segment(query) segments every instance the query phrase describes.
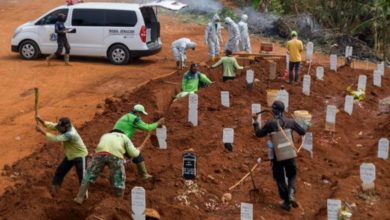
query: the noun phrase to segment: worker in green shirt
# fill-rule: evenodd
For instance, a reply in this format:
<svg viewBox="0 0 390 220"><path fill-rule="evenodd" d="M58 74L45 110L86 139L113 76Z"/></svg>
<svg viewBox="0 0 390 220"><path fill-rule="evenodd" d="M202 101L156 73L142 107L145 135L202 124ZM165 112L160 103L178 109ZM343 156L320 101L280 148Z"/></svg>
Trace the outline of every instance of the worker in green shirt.
<svg viewBox="0 0 390 220"><path fill-rule="evenodd" d="M115 197L123 198L125 187L125 180L126 180L124 155L133 158L133 162L137 164L144 164L144 160L140 152L142 146L137 149L126 135L121 131L115 129L105 134L101 137L90 165L88 168L84 177L77 196L74 200L77 203L82 204L84 200L88 187L89 183L95 183L97 178L103 170L106 165L109 167L110 175L110 183L115 189Z"/></svg>
<svg viewBox="0 0 390 220"><path fill-rule="evenodd" d="M239 70L243 69L245 67L240 66L235 58L232 54L232 51L228 50L225 51L225 56L221 58L218 62L213 65L212 64L212 68L218 67L219 65L223 64L223 82L227 81L228 80L234 80L236 76L235 70L236 72L237 68Z"/></svg>
<svg viewBox="0 0 390 220"><path fill-rule="evenodd" d="M59 119L58 123L51 122L42 120L41 116L36 116L36 121L38 122L36 126L36 130L40 133L46 136L47 140L55 142L62 142L64 149L65 157L59 166L58 166L52 181L52 193L55 195L62 183L65 176L70 170L74 166L76 167L76 171L80 184L84 174L88 152L86 147L82 139L75 128L73 127L69 118L65 117ZM39 124L51 130L57 131L61 134L56 135L45 131Z"/></svg>
<svg viewBox="0 0 390 220"><path fill-rule="evenodd" d="M144 106L140 104L137 104L133 107L133 111L130 112L122 116L116 123L113 128L122 132L131 140L136 130L149 131L153 131L164 123L164 118L159 119L156 123L148 124L142 121L141 116L143 115L147 115L147 113ZM138 171L139 175L142 175L144 180L150 179L152 176L148 174L145 167L143 163L138 163L137 166Z"/></svg>
<svg viewBox="0 0 390 220"><path fill-rule="evenodd" d="M190 70L185 73L182 80L182 92L179 93L176 97L174 101L176 101L192 93L194 93L198 91L199 87L202 87L207 86L213 83L206 75L198 71L198 65L194 63L192 63L190 67Z"/></svg>

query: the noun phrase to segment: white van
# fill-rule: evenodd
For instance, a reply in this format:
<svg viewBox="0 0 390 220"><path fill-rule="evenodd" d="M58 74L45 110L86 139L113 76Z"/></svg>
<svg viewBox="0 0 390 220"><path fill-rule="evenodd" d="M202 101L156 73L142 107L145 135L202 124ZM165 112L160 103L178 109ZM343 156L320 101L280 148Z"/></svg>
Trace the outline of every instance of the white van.
<svg viewBox="0 0 390 220"><path fill-rule="evenodd" d="M80 3L73 5L66 5L55 8L37 19L26 23L18 27L15 32L12 39L11 46L12 51L20 53L21 57L28 60L37 58L42 54L51 54L55 52L57 48L56 35L54 32L54 27L58 14L62 13L66 15L65 27L74 29L72 33L68 33L67 36L71 49L71 55L81 56L102 57L106 57L114 64L127 64L129 60L151 55L158 53L162 47L162 43L160 39L160 25L154 11L153 7L163 7L172 10L179 10L187 5L174 1L157 1L152 3L142 4L116 3Z"/></svg>

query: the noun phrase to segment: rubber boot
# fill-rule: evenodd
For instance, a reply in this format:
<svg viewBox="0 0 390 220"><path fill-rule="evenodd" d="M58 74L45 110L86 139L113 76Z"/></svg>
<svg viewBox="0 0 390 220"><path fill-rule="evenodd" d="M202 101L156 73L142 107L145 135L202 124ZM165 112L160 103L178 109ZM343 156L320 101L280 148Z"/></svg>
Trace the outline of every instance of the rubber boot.
<svg viewBox="0 0 390 220"><path fill-rule="evenodd" d="M80 186L80 188L78 194L75 199L73 200L77 203L81 205L84 201L85 197L86 199L88 187L89 184L87 183L82 183Z"/></svg>
<svg viewBox="0 0 390 220"><path fill-rule="evenodd" d="M122 200L124 195L125 189L116 188L115 191L115 196L118 198L122 198Z"/></svg>
<svg viewBox="0 0 390 220"><path fill-rule="evenodd" d="M69 54L68 54L64 55L64 57L65 65L69 66L70 65L69 60L70 57Z"/></svg>
<svg viewBox="0 0 390 220"><path fill-rule="evenodd" d="M280 202L279 206L283 209L288 210L286 211L290 211L291 207L289 202L288 201L284 201L284 200Z"/></svg>
<svg viewBox="0 0 390 220"><path fill-rule="evenodd" d="M295 198L295 194L294 196L295 193L293 189L290 189L289 192L289 201L292 207L294 208L298 208L299 206Z"/></svg>
<svg viewBox="0 0 390 220"><path fill-rule="evenodd" d="M50 66L51 65L51 61L55 56L55 54L53 54L49 55L47 58L46 56L47 65Z"/></svg>
<svg viewBox="0 0 390 220"><path fill-rule="evenodd" d="M141 177L143 180L147 180L153 177L149 174L148 173L146 168L145 163L144 161L141 162L137 164L138 175L141 176Z"/></svg>
<svg viewBox="0 0 390 220"><path fill-rule="evenodd" d="M187 67L186 64L186 60L183 60L182 65L182 69Z"/></svg>

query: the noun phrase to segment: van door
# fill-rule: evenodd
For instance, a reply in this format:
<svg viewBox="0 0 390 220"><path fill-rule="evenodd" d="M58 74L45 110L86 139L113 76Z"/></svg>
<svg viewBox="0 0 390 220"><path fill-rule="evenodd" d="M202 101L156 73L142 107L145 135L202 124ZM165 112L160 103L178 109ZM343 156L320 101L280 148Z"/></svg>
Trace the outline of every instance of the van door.
<svg viewBox="0 0 390 220"><path fill-rule="evenodd" d="M57 18L58 14L62 13L66 16L65 25L67 21L68 23L68 14L69 10L65 8L64 9L60 9L52 11L42 18L35 23L37 27L39 39L37 43L39 44L40 50L42 54L50 54L55 52L57 48L57 44L55 35L53 35L55 32L55 23L57 22Z"/></svg>
<svg viewBox="0 0 390 220"><path fill-rule="evenodd" d="M105 12L105 29L103 34L105 43L107 48L115 43L121 43L127 46L131 50L137 47L137 43L140 44L138 33L136 30L138 20L136 12L131 10L122 10L107 9Z"/></svg>
<svg viewBox="0 0 390 220"><path fill-rule="evenodd" d="M103 50L104 45L103 41L104 19L104 10L100 9L73 9L72 16L71 24L71 28L75 29L75 33L69 34L67 35L70 43L71 49L71 54L75 55L88 56L105 56L105 52Z"/></svg>

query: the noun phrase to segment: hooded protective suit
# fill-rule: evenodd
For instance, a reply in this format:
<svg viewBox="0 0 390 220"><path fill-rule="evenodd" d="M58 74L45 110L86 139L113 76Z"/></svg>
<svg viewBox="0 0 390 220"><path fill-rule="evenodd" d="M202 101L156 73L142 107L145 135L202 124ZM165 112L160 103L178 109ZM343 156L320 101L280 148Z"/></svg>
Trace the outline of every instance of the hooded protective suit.
<svg viewBox="0 0 390 220"><path fill-rule="evenodd" d="M249 34L247 20L248 20L248 16L245 14L244 13L241 17L241 21L238 24L239 29L240 33L240 49L241 51L245 51L249 53L251 53L251 46Z"/></svg>
<svg viewBox="0 0 390 220"><path fill-rule="evenodd" d="M196 48L196 43L187 38L181 38L177 40L176 39L173 43L172 41L171 48L173 53L175 57L175 60L178 61L185 62L187 59L186 54L186 50L188 49L192 49Z"/></svg>
<svg viewBox="0 0 390 220"><path fill-rule="evenodd" d="M230 17L226 17L225 20L225 24L227 25L228 29L228 36L229 36L228 40L225 45L225 50L229 50L233 52L239 51L238 50L238 46L240 38L240 32L238 26Z"/></svg>
<svg viewBox="0 0 390 220"><path fill-rule="evenodd" d="M218 15L214 15L211 22L209 22L206 28L205 33L205 41L209 48L209 57L212 58L219 56L220 48L220 41L222 41L221 32L222 27L220 23L219 22L220 19Z"/></svg>

